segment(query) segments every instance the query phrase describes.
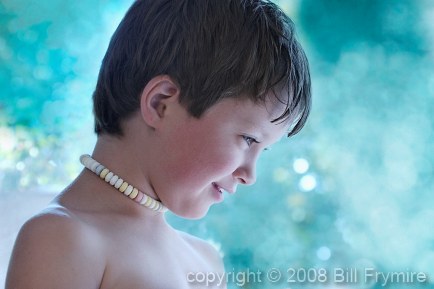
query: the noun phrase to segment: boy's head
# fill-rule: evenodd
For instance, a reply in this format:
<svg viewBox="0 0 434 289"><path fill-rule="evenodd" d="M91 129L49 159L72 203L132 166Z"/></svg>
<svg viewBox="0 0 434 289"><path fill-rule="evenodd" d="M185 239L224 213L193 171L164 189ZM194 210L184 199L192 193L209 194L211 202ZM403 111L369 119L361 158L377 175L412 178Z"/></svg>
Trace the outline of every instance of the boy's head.
<svg viewBox="0 0 434 289"><path fill-rule="evenodd" d="M303 126L310 111L310 78L307 58L295 37L293 22L276 5L268 1L254 0L136 0L114 33L103 61L94 95L95 130L96 134L105 134L122 135L121 123L140 108L140 96L144 88L151 79L159 75L167 75L180 87L180 102L193 117L200 118L206 110L224 98L247 98L256 103L265 103L267 97L275 97L274 103L278 103L285 107L284 112L274 120L278 122L288 119L295 120L289 135L296 134Z"/></svg>

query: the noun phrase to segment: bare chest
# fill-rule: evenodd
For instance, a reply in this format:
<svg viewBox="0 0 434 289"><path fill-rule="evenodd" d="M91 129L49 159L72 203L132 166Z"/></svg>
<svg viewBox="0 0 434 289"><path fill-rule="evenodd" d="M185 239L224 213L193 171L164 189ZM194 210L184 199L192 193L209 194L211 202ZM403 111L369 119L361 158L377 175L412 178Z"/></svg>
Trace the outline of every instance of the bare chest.
<svg viewBox="0 0 434 289"><path fill-rule="evenodd" d="M153 240L141 242L138 241L134 242L125 242L121 245L109 247L108 260L103 279L101 285L101 289L121 288L142 289L169 289L173 288L179 289L198 288L199 281L197 277L207 276L209 274L218 273L214 265L202 253L189 243L175 240L160 242ZM206 288L215 288L211 286Z"/></svg>

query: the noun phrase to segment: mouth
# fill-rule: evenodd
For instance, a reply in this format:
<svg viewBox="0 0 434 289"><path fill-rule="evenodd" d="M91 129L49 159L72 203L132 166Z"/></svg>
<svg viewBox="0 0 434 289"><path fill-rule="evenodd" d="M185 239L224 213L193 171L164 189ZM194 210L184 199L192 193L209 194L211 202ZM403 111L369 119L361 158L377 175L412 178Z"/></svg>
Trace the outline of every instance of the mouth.
<svg viewBox="0 0 434 289"><path fill-rule="evenodd" d="M218 190L220 194L223 194L224 190L224 189L220 187L220 186L215 183L212 183L212 185L213 185L216 190L217 188L217 192Z"/></svg>
<svg viewBox="0 0 434 289"><path fill-rule="evenodd" d="M228 190L224 188L219 186L217 183L213 182L212 184L214 187L215 188L221 193L219 194L223 194L223 192L227 192L227 193L232 195L233 193L234 195L235 191Z"/></svg>

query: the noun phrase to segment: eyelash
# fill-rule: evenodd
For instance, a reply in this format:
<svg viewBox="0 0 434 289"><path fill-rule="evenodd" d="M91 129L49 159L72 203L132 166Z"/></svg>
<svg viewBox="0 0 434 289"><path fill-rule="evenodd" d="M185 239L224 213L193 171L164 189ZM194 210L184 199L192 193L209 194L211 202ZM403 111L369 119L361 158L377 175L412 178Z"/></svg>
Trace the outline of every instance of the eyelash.
<svg viewBox="0 0 434 289"><path fill-rule="evenodd" d="M243 136L243 140L244 139L248 146L249 147L254 143L260 143L257 140L251 137L247 136Z"/></svg>

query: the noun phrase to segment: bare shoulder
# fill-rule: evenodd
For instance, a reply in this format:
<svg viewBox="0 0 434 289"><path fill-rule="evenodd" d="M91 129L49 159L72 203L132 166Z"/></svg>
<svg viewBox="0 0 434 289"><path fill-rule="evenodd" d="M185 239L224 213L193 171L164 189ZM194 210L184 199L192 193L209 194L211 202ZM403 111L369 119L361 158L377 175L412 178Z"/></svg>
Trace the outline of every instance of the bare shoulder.
<svg viewBox="0 0 434 289"><path fill-rule="evenodd" d="M224 267L222 259L222 255L215 246L208 242L204 240L184 232L178 231L181 236L182 236L184 240L197 250L206 260L210 265L216 272L224 272Z"/></svg>
<svg viewBox="0 0 434 289"><path fill-rule="evenodd" d="M19 233L13 251L6 281L6 288L81 288L98 288L104 272L105 262L98 234L94 229L83 222L68 210L61 207L53 207L45 210L25 223Z"/></svg>

